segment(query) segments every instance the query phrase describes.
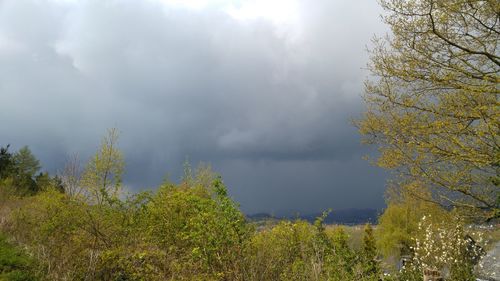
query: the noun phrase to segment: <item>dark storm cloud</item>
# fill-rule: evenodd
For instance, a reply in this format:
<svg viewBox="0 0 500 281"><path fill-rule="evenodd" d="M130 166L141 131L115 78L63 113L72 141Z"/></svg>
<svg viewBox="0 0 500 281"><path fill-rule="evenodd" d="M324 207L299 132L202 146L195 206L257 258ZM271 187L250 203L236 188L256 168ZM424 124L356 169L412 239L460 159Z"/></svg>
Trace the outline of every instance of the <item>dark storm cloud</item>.
<svg viewBox="0 0 500 281"><path fill-rule="evenodd" d="M382 173L360 159L368 151L359 144L359 137L349 120L362 112L361 96L367 58L365 48L373 34L383 31L375 1L298 1L299 13L293 24L278 25L267 19L237 20L220 8L222 4L193 9L152 1L30 1L2 0L0 4L0 144L29 145L49 170L53 171L62 165L65 155L77 152L84 158L93 153L107 127L118 127L122 133L120 143L127 160L126 183L136 189L157 185L168 171L175 178L179 176L182 162L187 155L193 162L208 161L223 175L233 195L248 212L289 210L316 211L321 208L380 207L384 182Z"/></svg>

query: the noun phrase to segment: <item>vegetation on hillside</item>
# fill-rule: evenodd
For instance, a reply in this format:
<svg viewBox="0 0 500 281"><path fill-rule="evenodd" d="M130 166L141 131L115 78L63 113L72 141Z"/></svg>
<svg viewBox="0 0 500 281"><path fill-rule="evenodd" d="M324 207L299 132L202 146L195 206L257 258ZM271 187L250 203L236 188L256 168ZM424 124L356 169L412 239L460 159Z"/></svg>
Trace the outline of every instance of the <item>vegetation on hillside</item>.
<svg viewBox="0 0 500 281"><path fill-rule="evenodd" d="M38 280L36 274L37 270L33 258L29 257L23 250L18 247L16 247L7 241L7 237L3 235L0 235L0 280L4 280L33 281Z"/></svg>
<svg viewBox="0 0 500 281"><path fill-rule="evenodd" d="M362 248L356 249L349 246L347 233L340 227L327 231L323 223L326 213L313 224L305 221L283 221L259 231L245 217L230 197L221 177L213 172L209 165L201 165L193 171L188 164L180 183L164 182L155 192L125 193L120 189L123 170L123 157L117 146L117 130L110 130L97 152L82 170L66 169L58 177L48 177L49 182L27 193L24 186L14 183L23 162L4 162L10 164L1 166L0 191L2 195L0 209L0 231L6 235L9 244L1 245L1 249L14 245L30 258L20 263L20 270L27 269L32 259L38 265L25 272L44 280L378 280L381 276L371 227L367 228ZM33 182L38 183L32 175L41 168L37 164L31 173ZM39 163L30 152L28 163ZM3 155L18 155L3 148ZM10 281L17 277L4 277ZM71 167L79 166L72 162Z"/></svg>
<svg viewBox="0 0 500 281"><path fill-rule="evenodd" d="M390 275L384 274L383 257L417 253L418 239L427 239L421 229L432 230L435 223L442 235L456 233L452 251L457 256L446 256L446 262L456 260L469 247L463 236L465 229L447 228L443 226L464 226L463 222L454 221L450 224L439 224L440 220L453 218L452 214L436 205L416 200L406 192L394 192L376 230L367 224L362 232L340 226L328 227L324 226L325 213L312 224L306 221L282 221L257 229L254 223L248 221L230 197L221 177L213 172L209 165L201 165L193 171L188 163L180 183L164 182L156 191L127 194L120 190L124 164L123 157L117 147L117 133L112 129L103 140L98 151L81 171L66 169L58 176L50 177L31 192L26 192L26 186L15 182L21 170L17 165L26 166L24 162L2 162L0 183L0 231L5 234L0 245L3 279L8 280L395 280L406 278L421 279L422 262L415 257L410 267L402 271L392 270ZM456 275L455 269L467 270L467 276L473 276L474 266L481 252L467 260L459 259L460 265L452 263L451 273ZM23 182L30 185L40 183L32 171L32 178ZM5 159L12 159L18 152L12 154L4 147ZM28 163L39 163L29 152ZM422 221L423 217L430 214L437 219ZM409 185L405 190L418 189L422 189ZM70 161L72 167L79 166Z"/></svg>

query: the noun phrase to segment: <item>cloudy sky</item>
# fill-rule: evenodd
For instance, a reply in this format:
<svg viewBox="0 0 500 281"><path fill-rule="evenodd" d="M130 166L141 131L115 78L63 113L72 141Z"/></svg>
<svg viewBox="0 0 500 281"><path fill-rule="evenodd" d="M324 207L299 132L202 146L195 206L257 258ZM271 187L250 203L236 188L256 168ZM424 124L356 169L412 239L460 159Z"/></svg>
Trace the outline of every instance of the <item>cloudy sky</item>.
<svg viewBox="0 0 500 281"><path fill-rule="evenodd" d="M142 0L0 0L0 145L12 144L14 149L27 144L42 162L45 169L53 173L62 166L67 155L78 153L83 160L94 153L107 128L116 127L121 131L120 142L127 164L125 183L132 190L155 188L168 172L175 179L179 178L186 156L194 163L201 161L208 162L223 176L231 194L247 213L296 211L305 213L333 209L382 207L386 174L361 158L371 151L360 143L360 137L350 121L364 111L361 99L367 56L366 49L375 34L383 35L387 30L378 17L381 11L374 0Z"/></svg>

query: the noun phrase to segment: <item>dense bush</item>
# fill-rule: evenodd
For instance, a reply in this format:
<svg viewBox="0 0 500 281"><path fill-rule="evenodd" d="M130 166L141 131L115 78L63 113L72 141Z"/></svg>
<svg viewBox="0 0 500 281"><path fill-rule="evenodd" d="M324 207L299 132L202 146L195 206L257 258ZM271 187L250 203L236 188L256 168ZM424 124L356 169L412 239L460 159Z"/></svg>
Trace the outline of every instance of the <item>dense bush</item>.
<svg viewBox="0 0 500 281"><path fill-rule="evenodd" d="M7 241L7 237L0 234L0 280L11 281L32 281L39 280L35 274L36 270L36 266L34 260L31 258L21 249L15 247Z"/></svg>

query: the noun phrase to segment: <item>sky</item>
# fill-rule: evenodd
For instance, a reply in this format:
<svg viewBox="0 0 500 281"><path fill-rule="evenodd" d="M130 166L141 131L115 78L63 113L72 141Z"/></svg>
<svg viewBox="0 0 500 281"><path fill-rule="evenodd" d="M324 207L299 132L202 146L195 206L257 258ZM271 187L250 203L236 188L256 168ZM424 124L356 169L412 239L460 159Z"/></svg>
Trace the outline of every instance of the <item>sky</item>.
<svg viewBox="0 0 500 281"><path fill-rule="evenodd" d="M55 174L74 152L85 162L97 149L108 128L117 127L120 132L119 146L126 159L125 187L132 191L156 188L168 174L172 179L179 179L186 157L195 165L200 161L209 163L222 175L231 195L246 213L267 212L277 214L289 212L313 213L327 209L366 208L382 208L387 174L362 158L375 150L361 144L361 137L351 122L363 113L363 81L367 79L368 48L374 35L384 35L387 31L380 18L381 10L374 0L212 0L0 0L0 146L10 145L15 149L27 144L40 160L45 170Z"/></svg>

